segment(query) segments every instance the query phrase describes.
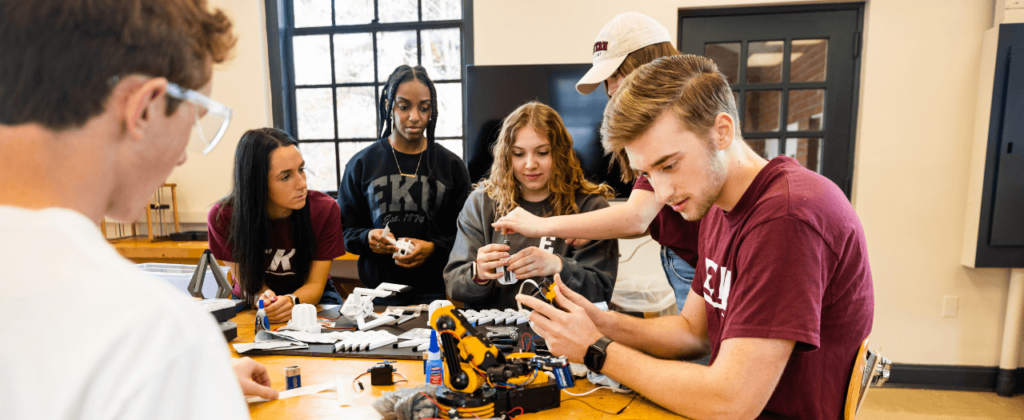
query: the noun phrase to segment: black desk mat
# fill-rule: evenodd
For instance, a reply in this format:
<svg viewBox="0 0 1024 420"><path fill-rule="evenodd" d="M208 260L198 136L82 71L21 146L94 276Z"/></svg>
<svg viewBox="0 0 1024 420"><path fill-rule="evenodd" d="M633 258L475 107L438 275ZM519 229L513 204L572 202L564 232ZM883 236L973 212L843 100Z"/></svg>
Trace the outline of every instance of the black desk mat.
<svg viewBox="0 0 1024 420"><path fill-rule="evenodd" d="M335 352L334 344L309 344L309 348L303 349L273 350L252 350L243 354L245 356L258 356L271 355L317 357L354 358L400 360L422 360L423 356L422 352L415 351L415 347L398 348L396 344L386 345L372 350ZM415 328L427 328L428 321L428 311L422 311L419 316L399 325L394 324L378 327L372 330L384 330L397 336ZM354 323L343 317L339 317L339 307L318 312L318 317L329 318L338 318L335 322L335 328L355 328ZM525 333L536 336L535 332L530 328L528 322L517 326L509 325L496 325L500 327L516 327L521 337ZM485 332L487 326L497 326L492 323L488 323L477 327ZM383 306L375 306L375 311L381 313L387 308ZM540 344L543 339L538 337L534 341Z"/></svg>

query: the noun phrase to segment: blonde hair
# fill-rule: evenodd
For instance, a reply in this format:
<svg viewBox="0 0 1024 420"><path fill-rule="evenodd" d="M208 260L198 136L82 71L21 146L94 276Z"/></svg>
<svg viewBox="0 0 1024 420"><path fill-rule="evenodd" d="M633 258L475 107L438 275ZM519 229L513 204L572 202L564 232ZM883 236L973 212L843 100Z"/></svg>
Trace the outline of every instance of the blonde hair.
<svg viewBox="0 0 1024 420"><path fill-rule="evenodd" d="M642 66L662 57L677 56L682 54L669 42L663 42L646 46L629 53L612 77L621 76L626 77ZM635 176L634 172L631 168L628 158L624 151L620 151L612 153L614 159L609 163L612 165L617 162L621 170L621 179L625 182L630 182L634 180ZM607 94L607 83L605 83L605 89Z"/></svg>
<svg viewBox="0 0 1024 420"><path fill-rule="evenodd" d="M493 162L486 178L473 188L483 188L488 196L494 201L495 219L503 216L518 206L522 196L521 184L515 179L512 161L512 148L517 134L523 127L531 127L550 142L552 166L547 186L551 193L547 200L553 211L553 215L564 215L579 212L575 197L576 193L587 194L598 194L608 199L614 197L614 190L606 184L596 184L586 179L578 159L572 148L572 139L558 113L547 105L537 102L528 102L518 108L505 118L497 140L492 147Z"/></svg>
<svg viewBox="0 0 1024 420"><path fill-rule="evenodd" d="M613 98L607 104L601 129L603 147L607 153L624 154L624 147L648 130L666 110L672 110L684 124L685 128L706 139L719 113L728 113L736 122L738 113L732 92L725 77L710 58L686 54L677 56L661 58L636 70L625 79ZM735 127L735 135L740 136L740 129Z"/></svg>

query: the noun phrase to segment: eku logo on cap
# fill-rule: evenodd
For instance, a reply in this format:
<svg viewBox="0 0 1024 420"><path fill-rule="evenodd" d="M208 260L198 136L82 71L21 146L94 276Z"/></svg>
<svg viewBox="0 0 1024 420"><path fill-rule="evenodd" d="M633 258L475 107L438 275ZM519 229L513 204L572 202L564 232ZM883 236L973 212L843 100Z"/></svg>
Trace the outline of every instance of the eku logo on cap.
<svg viewBox="0 0 1024 420"><path fill-rule="evenodd" d="M608 42L606 41L598 41L594 43L593 52L596 53L602 51L607 51L608 47Z"/></svg>

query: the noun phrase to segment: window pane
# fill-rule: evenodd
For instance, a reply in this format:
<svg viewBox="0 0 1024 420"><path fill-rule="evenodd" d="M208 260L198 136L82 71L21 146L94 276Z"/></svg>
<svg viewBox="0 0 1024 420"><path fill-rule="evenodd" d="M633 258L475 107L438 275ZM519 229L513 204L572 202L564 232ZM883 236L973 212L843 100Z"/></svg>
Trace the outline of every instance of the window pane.
<svg viewBox="0 0 1024 420"><path fill-rule="evenodd" d="M294 19L296 28L310 27L331 26L331 0L294 0Z"/></svg>
<svg viewBox="0 0 1024 420"><path fill-rule="evenodd" d="M759 42L748 42L747 71L747 83L781 83L782 79L782 66L784 41L757 41Z"/></svg>
<svg viewBox="0 0 1024 420"><path fill-rule="evenodd" d="M297 118L299 139L334 139L334 133L332 112L333 108L333 101L331 90L327 88L321 89L296 89L295 93L297 106Z"/></svg>
<svg viewBox="0 0 1024 420"><path fill-rule="evenodd" d="M803 89L801 90L790 90L788 104L788 122L787 129L790 131L805 131L820 130L824 129L824 112L825 89Z"/></svg>
<svg viewBox="0 0 1024 420"><path fill-rule="evenodd" d="M790 82L820 82L826 80L827 47L828 43L827 39L810 39L806 40L794 40L792 43L790 77Z"/></svg>
<svg viewBox="0 0 1024 420"><path fill-rule="evenodd" d="M422 0L422 8L423 6L422 16L424 21L445 20L457 20L462 19L462 0Z"/></svg>
<svg viewBox="0 0 1024 420"><path fill-rule="evenodd" d="M781 91L772 90L770 91L747 91L745 99L744 124L743 132L754 132L779 131Z"/></svg>
<svg viewBox="0 0 1024 420"><path fill-rule="evenodd" d="M336 171L337 163L334 143L299 143L299 149L306 164L307 172L307 176L306 180L308 189L320 191L336 190L338 186L337 175Z"/></svg>
<svg viewBox="0 0 1024 420"><path fill-rule="evenodd" d="M463 140L437 140L436 142L440 145L446 148L455 154L461 159L463 158Z"/></svg>
<svg viewBox="0 0 1024 420"><path fill-rule="evenodd" d="M416 57L417 52L415 31L402 31L398 32L377 32L378 58L378 82L385 83L388 77L399 65L406 64L411 66L415 66L417 62Z"/></svg>
<svg viewBox="0 0 1024 420"><path fill-rule="evenodd" d="M340 139L349 138L375 138L376 124L375 104L374 95L375 91L373 87L337 88L338 114L338 135Z"/></svg>
<svg viewBox="0 0 1024 420"><path fill-rule="evenodd" d="M758 154L762 157L769 160L779 155L779 139L746 139L747 144Z"/></svg>
<svg viewBox="0 0 1024 420"><path fill-rule="evenodd" d="M355 34L342 34L334 35L335 63L336 79L337 83L374 82L373 65L373 47L371 33L357 33Z"/></svg>
<svg viewBox="0 0 1024 420"><path fill-rule="evenodd" d="M330 49L329 40L326 35L316 35L314 36L297 36L292 38L293 42L295 85L308 85L331 84L330 65Z"/></svg>
<svg viewBox="0 0 1024 420"><path fill-rule="evenodd" d="M705 45L705 56L713 61L727 78L729 85L739 83L740 42L733 43L710 43Z"/></svg>
<svg viewBox="0 0 1024 420"><path fill-rule="evenodd" d="M380 23L401 22L411 22L418 21L417 0L378 0Z"/></svg>
<svg viewBox="0 0 1024 420"><path fill-rule="evenodd" d="M462 87L461 83L436 83L435 86L438 97L438 121L435 133L435 137L449 137L462 136L463 131L462 128L463 121L462 114Z"/></svg>
<svg viewBox="0 0 1024 420"><path fill-rule="evenodd" d="M341 167L341 174L344 175L347 164L355 154L374 143L375 142L338 142L338 157Z"/></svg>
<svg viewBox="0 0 1024 420"><path fill-rule="evenodd" d="M786 155L795 159L803 166L813 171L820 173L821 169L822 138L787 138Z"/></svg>
<svg viewBox="0 0 1024 420"><path fill-rule="evenodd" d="M421 50L422 54L421 61L422 65L427 71L432 80L459 79L461 75L460 29L456 28L436 30L425 30L421 32Z"/></svg>
<svg viewBox="0 0 1024 420"><path fill-rule="evenodd" d="M336 0L335 21L335 25L350 25L369 24L374 20L373 0Z"/></svg>

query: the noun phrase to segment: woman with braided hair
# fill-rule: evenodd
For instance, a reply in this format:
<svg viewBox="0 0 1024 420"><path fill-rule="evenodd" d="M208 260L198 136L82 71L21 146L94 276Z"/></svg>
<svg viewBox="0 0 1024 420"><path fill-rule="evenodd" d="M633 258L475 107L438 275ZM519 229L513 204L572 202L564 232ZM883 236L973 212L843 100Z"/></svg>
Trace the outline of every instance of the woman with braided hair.
<svg viewBox="0 0 1024 420"><path fill-rule="evenodd" d="M409 285L413 289L388 298L375 299L376 304L403 305L429 302L445 298L442 274L456 236L456 220L470 191L468 168L460 158L435 142L434 133L439 115L436 89L423 67L402 65L395 69L382 89L378 104L379 140L356 154L347 164L339 189L338 201L344 232L346 249L359 255L358 265L359 277L366 287L372 288L383 282ZM412 251L403 256L392 256L398 250L390 241L404 239L412 243ZM386 227L389 231L388 237L383 236Z"/></svg>

